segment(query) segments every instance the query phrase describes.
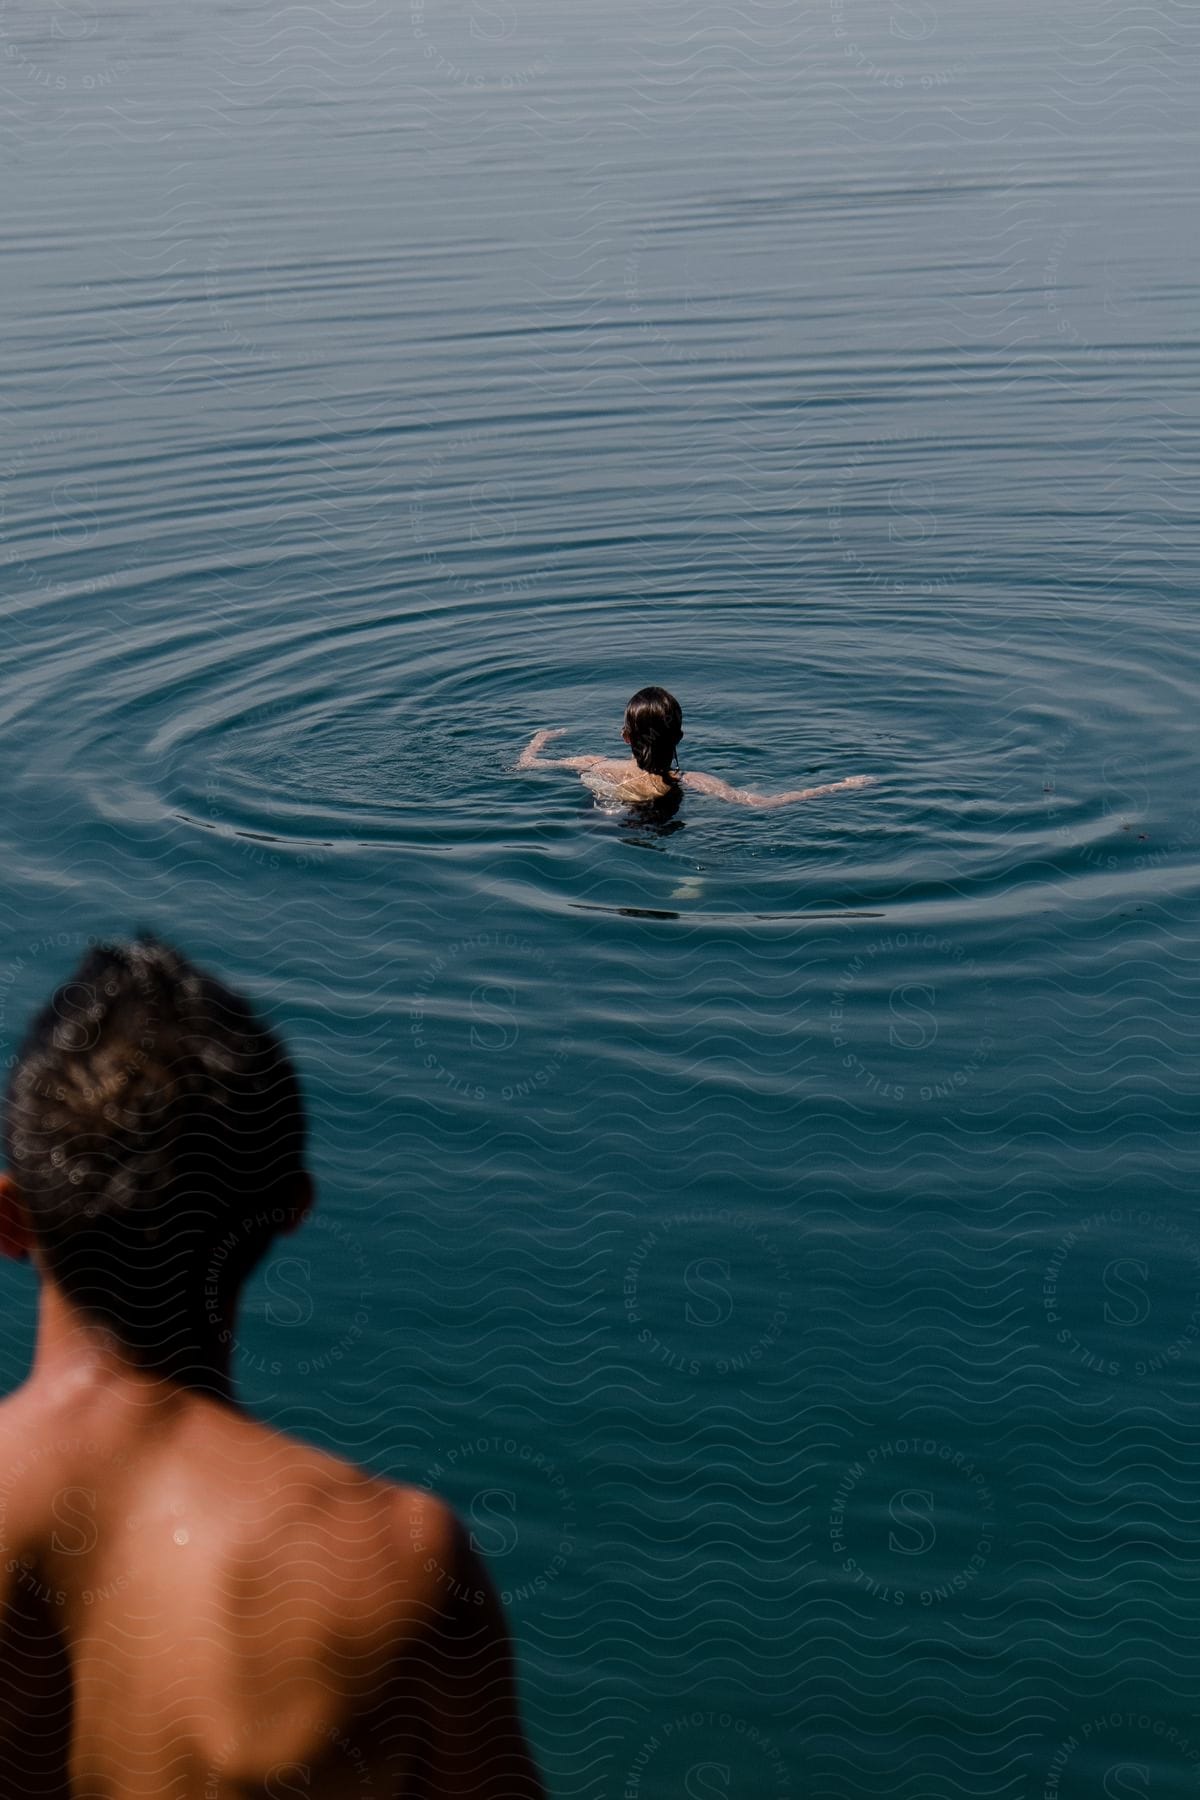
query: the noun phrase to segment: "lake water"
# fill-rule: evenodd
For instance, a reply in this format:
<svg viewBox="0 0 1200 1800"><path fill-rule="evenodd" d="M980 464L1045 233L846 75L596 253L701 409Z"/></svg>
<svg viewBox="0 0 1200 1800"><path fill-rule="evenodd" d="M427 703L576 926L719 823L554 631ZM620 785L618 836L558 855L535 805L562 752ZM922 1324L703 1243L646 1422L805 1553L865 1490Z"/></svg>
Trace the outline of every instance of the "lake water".
<svg viewBox="0 0 1200 1800"><path fill-rule="evenodd" d="M1200 1791L1200 1221L1196 1219L1200 844L1196 486L1199 438L1196 8L830 0L546 6L545 0L330 0L319 8L14 2L0 7L8 374L0 403L1 745L7 778L0 873L0 1023L7 1055L27 1014L95 934L148 923L253 992L296 1048L311 1104L321 1209L253 1287L237 1353L244 1393L263 1416L455 1500L511 1599L532 1732L555 1794L600 1799L1188 1796ZM616 750L623 702L646 681L679 693L691 765L770 788L872 772L873 789L760 816L693 797L661 834L601 812L574 777L513 772L535 727L565 725L570 749ZM27 1271L7 1271L0 1357L5 1386L27 1367L36 1297Z"/></svg>

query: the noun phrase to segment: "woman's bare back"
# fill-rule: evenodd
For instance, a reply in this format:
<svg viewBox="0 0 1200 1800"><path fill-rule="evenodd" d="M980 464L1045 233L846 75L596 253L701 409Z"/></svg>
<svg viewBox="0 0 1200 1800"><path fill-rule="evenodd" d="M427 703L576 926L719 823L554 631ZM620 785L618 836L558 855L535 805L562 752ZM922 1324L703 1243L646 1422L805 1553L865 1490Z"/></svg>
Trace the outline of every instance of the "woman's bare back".
<svg viewBox="0 0 1200 1800"><path fill-rule="evenodd" d="M576 770L586 785L604 802L630 804L663 798L676 780L686 789L735 804L768 809L844 791L857 790L873 784L876 778L868 775L853 776L837 781L771 795L735 787L716 776L695 770L680 771L678 776L660 776L640 768L634 758L613 759L597 755L546 757L540 753L551 738L563 735L565 727L539 730L519 757L518 768L559 768Z"/></svg>
<svg viewBox="0 0 1200 1800"><path fill-rule="evenodd" d="M578 759L582 765L579 770L580 779L602 803L639 804L660 799L669 793L672 782L639 769L634 759L620 760L595 757Z"/></svg>

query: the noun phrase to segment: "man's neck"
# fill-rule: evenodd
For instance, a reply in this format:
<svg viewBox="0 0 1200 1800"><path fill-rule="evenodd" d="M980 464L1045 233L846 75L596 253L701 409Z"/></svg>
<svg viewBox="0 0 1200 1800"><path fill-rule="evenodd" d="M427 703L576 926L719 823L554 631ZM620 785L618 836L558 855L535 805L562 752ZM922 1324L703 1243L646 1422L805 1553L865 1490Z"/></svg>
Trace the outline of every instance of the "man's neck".
<svg viewBox="0 0 1200 1800"><path fill-rule="evenodd" d="M124 1390L150 1400L159 1389L165 1399L167 1391L187 1390L225 1404L236 1404L229 1366L229 1343L233 1336L222 1317L206 1317L196 1328L175 1332L164 1329L165 1349L159 1354L130 1346L115 1330L88 1316L43 1274L36 1345L29 1381L53 1394L89 1389Z"/></svg>

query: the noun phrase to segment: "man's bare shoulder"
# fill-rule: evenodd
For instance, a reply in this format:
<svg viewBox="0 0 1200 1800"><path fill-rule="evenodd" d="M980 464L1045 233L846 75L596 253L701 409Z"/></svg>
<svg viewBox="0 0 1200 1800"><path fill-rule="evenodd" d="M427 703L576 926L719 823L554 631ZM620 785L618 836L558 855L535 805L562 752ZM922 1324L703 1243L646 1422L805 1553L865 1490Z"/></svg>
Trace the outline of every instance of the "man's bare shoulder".
<svg viewBox="0 0 1200 1800"><path fill-rule="evenodd" d="M194 1397L156 1417L130 1419L108 1406L47 1404L36 1392L21 1389L0 1404L0 1485L5 1543L33 1544L54 1525L53 1498L65 1485L80 1484L96 1494L97 1523L134 1531L136 1564L153 1562L153 1545L193 1546L196 1574L202 1566L241 1616L265 1616L282 1603L294 1629L307 1622L317 1634L357 1620L369 1636L402 1634L431 1621L459 1560L461 1535L453 1510L435 1494L387 1479L226 1406Z"/></svg>
<svg viewBox="0 0 1200 1800"><path fill-rule="evenodd" d="M0 1550L10 1551L24 1547L25 1541L36 1529L38 1518L48 1509L51 1497L73 1473L72 1438L57 1427L55 1417L49 1417L26 1386L0 1400Z"/></svg>
<svg viewBox="0 0 1200 1800"><path fill-rule="evenodd" d="M282 1555L301 1560L315 1555L336 1565L342 1594L406 1600L417 1607L437 1597L439 1570L456 1565L462 1533L451 1507L433 1492L370 1473L352 1462L239 1414L215 1408L195 1420L195 1441L189 1448L197 1471L216 1489L229 1517L243 1526L238 1535L246 1550L277 1566Z"/></svg>
<svg viewBox="0 0 1200 1800"><path fill-rule="evenodd" d="M0 1560L0 1654L11 1666L50 1667L32 1597L71 1644L74 1753L84 1771L122 1767L130 1755L128 1717L136 1715L138 1754L150 1743L171 1768L186 1751L194 1771L222 1771L203 1791L266 1793L271 1768L313 1765L313 1796L335 1793L347 1743L381 1781L422 1766L444 1800L540 1800L541 1786L520 1730L511 1647L496 1592L461 1523L444 1500L423 1488L388 1480L227 1407L191 1396L142 1418L100 1396L77 1405L16 1396L0 1414L0 1533L10 1557ZM47 1699L0 1679L0 1765L6 1747L24 1757L21 1720L44 1729Z"/></svg>
<svg viewBox="0 0 1200 1800"><path fill-rule="evenodd" d="M0 1400L0 1443L11 1444L19 1440L22 1435L36 1428L39 1411L28 1382Z"/></svg>

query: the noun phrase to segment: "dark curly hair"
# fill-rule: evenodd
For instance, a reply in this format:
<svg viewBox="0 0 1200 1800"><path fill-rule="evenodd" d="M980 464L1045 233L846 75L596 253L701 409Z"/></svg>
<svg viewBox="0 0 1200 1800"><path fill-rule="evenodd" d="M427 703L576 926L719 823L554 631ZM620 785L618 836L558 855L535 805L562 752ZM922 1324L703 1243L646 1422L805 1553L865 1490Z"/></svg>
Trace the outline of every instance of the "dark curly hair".
<svg viewBox="0 0 1200 1800"><path fill-rule="evenodd" d="M304 1173L305 1119L298 1079L283 1044L239 996L152 935L91 948L30 1025L9 1080L4 1109L4 1141L8 1162L45 1269L65 1294L134 1347L162 1349L174 1336L194 1345L207 1290L209 1318L263 1253L288 1216Z"/></svg>
<svg viewBox="0 0 1200 1800"><path fill-rule="evenodd" d="M670 778L682 732L682 712L678 701L664 688L649 685L633 695L625 710L624 727L635 760L641 769L664 778Z"/></svg>

